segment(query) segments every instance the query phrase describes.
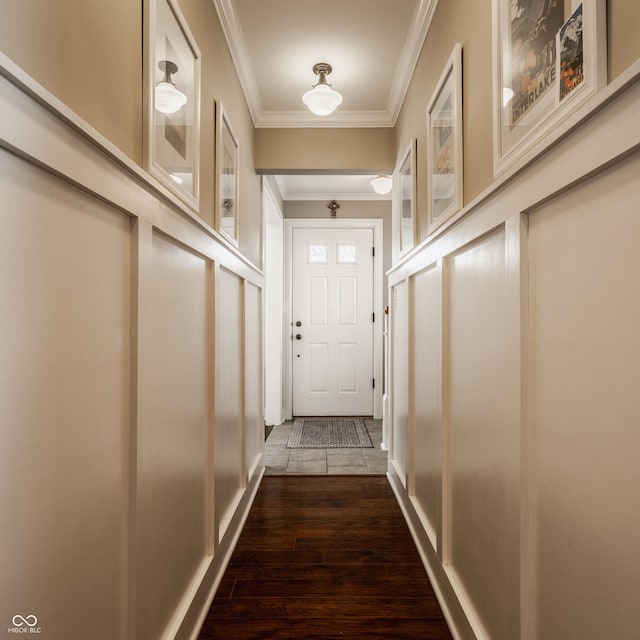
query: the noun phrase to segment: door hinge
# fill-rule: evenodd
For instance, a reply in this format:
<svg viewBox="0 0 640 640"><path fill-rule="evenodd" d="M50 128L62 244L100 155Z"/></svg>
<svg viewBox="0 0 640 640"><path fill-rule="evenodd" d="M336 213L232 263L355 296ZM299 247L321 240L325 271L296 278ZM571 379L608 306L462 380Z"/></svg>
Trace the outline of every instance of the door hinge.
<svg viewBox="0 0 640 640"><path fill-rule="evenodd" d="M375 247L376 246L372 247L372 257L375 257Z"/></svg>
<svg viewBox="0 0 640 640"><path fill-rule="evenodd" d="M375 378L373 378L372 381L372 388L375 389Z"/></svg>
<svg viewBox="0 0 640 640"><path fill-rule="evenodd" d="M372 322L375 323L375 312L372 312Z"/></svg>

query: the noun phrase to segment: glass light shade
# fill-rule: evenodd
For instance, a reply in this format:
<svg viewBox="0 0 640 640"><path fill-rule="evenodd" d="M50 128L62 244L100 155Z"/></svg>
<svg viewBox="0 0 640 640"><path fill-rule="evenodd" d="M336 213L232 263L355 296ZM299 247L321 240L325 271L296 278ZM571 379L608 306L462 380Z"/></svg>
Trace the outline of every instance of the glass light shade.
<svg viewBox="0 0 640 640"><path fill-rule="evenodd" d="M155 106L156 110L162 113L169 114L177 112L187 101L187 96L176 88L172 83L164 81L157 84L155 90Z"/></svg>
<svg viewBox="0 0 640 640"><path fill-rule="evenodd" d="M341 94L334 90L327 84L320 83L304 94L302 98L305 105L315 114L321 116L330 115L342 102L342 98Z"/></svg>
<svg viewBox="0 0 640 640"><path fill-rule="evenodd" d="M392 188L392 178L389 176L380 175L370 181L370 183L376 193L381 194L386 194L390 192Z"/></svg>

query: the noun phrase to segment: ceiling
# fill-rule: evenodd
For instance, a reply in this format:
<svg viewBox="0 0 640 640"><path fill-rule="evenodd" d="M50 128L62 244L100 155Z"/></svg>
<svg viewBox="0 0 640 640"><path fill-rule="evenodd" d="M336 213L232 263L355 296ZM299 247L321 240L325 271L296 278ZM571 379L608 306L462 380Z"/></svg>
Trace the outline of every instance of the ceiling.
<svg viewBox="0 0 640 640"><path fill-rule="evenodd" d="M268 0L213 0L217 10L256 127L394 127L425 37L437 0ZM372 190L364 176L308 176L281 176L278 181L285 199L323 199L329 192L342 199L371 197ZM327 81L344 96L342 105L330 116L322 117L312 114L301 101L302 94L318 81L311 68L318 62L327 62L334 68Z"/></svg>
<svg viewBox="0 0 640 640"><path fill-rule="evenodd" d="M374 192L370 184L371 175L297 175L275 176L283 200L300 201L311 201L332 199L343 200L391 200L391 194L381 195Z"/></svg>

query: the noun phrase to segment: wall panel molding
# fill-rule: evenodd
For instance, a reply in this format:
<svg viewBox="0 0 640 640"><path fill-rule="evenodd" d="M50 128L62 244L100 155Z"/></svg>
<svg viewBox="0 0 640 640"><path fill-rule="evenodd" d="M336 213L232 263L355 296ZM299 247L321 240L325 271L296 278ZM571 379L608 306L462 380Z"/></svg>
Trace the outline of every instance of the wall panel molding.
<svg viewBox="0 0 640 640"><path fill-rule="evenodd" d="M631 249L637 230L640 148L638 109L640 102L640 60L601 92L589 106L576 112L560 137L523 168L506 173L443 228L437 230L388 272L390 291L396 293L410 283L410 295L391 310L391 325L410 319L409 344L393 351L391 359L391 397L394 437L409 424L410 444L407 485L403 465L391 460L389 476L456 638L543 640L579 629L583 638L602 638L601 621L616 618L618 637L632 637L638 623L631 595L640 583L622 568L635 551L622 532L635 530L637 517L622 505L632 503L638 490L637 475L629 463L628 447L640 447L640 436L633 428L640 416L631 394L605 393L609 379L621 376L618 388L637 378L637 362L629 353L640 353L640 339L629 323L637 314L637 249ZM596 536L605 529L609 538L616 530L620 545L600 550L595 574L586 580L581 559L572 556L574 547L586 558ZM418 483L440 457L441 517ZM455 261L496 238L500 234L501 259L496 261L488 254L468 263ZM441 288L425 286L425 274L441 264ZM441 390L424 358L441 359ZM426 318L435 308L443 328L437 340L433 340L433 321ZM438 435L426 440L439 411L441 418ZM439 406L425 409L426 393L438 398ZM399 413L407 386L411 397L407 408ZM621 435L603 444L603 430ZM604 500L609 476L619 478ZM591 390L587 397L579 396L580 380ZM490 569L482 567L482 555L493 558ZM613 335L603 326L607 323L622 328ZM573 423L572 415L582 415L583 429ZM589 501L581 486L602 499ZM495 373L497 377L489 394L486 381ZM583 411L592 405L598 424ZM587 523L585 504L590 504L592 523ZM593 380L602 380L600 393L593 388ZM606 286L608 269L617 275ZM563 422L553 423L553 415L564 415ZM614 425L606 421L612 412L617 416ZM503 358L491 363L497 350ZM596 585L608 584L606 593ZM490 595L482 590L492 584Z"/></svg>
<svg viewBox="0 0 640 640"><path fill-rule="evenodd" d="M263 474L259 436L263 436L262 341L263 273L176 197L0 53L0 161L10 169L3 174L12 204L0 214L0 235L7 241L55 258L37 269L20 269L2 283L2 295L14 290L19 301L31 290L44 287L52 303L47 315L15 328L14 336L39 347L32 360L36 366L66 364L43 394L32 394L29 404L19 405L19 376L1 374L15 400L7 408L25 415L7 431L13 446L27 433L54 436L55 420L29 420L51 399L67 415L65 430L82 435L63 445L72 461L84 460L85 472L54 472L51 492L60 488L51 504L72 505L76 514L84 514L70 537L56 518L49 521L48 540L79 541L74 552L81 559L99 523L106 539L94 546L95 579L65 579L66 571L55 574L60 598L54 611L35 611L49 626L42 631L59 635L73 617L77 623L73 632L113 640L166 640L195 638L224 571ZM235 335L240 401L225 418L241 427L241 437L218 441L220 398L230 396L224 380L224 350L214 336L222 325ZM217 505L221 460L237 461L237 484L229 502ZM42 342L36 334L38 323L65 337L76 324L82 329L61 360L55 340ZM215 276L222 271L239 285L239 307L231 314ZM15 548L15 564L2 569L7 579L0 590L0 607L9 606L7 584L24 571ZM105 592L81 613L64 608L92 596L94 587ZM75 565L65 546L52 561ZM39 225L27 238L17 232L37 218ZM14 369L25 358L9 356L0 365ZM92 422L86 415L95 402L102 412ZM245 428L250 429L252 458L248 461ZM99 403L111 394L114 400L109 412ZM78 570L92 570L94 562L81 560ZM117 596L109 592L119 570ZM39 554L46 560L49 545L39 545ZM250 294L251 313L245 313L247 290ZM116 379L114 371L120 359L124 363ZM3 476L3 485L12 487L11 479ZM127 400L121 410L115 397ZM251 425L244 425L250 407ZM89 334L82 323L92 321ZM97 456L98 442L106 446Z"/></svg>
<svg viewBox="0 0 640 640"><path fill-rule="evenodd" d="M5 116L0 122L0 146L128 215L143 218L170 236L208 257L221 263L262 287L262 271L244 257L236 248L200 218L178 198L130 159L105 138L13 63L10 59L0 52L0 105Z"/></svg>
<svg viewBox="0 0 640 640"><path fill-rule="evenodd" d="M584 106L567 121L567 130L555 143L536 156L523 168L506 172L444 225L439 228L393 266L389 273L390 287L396 281L412 274L503 223L517 213L525 213L556 197L571 188L591 179L640 150L640 129L637 125L637 106L640 101L640 59L597 95L597 99Z"/></svg>

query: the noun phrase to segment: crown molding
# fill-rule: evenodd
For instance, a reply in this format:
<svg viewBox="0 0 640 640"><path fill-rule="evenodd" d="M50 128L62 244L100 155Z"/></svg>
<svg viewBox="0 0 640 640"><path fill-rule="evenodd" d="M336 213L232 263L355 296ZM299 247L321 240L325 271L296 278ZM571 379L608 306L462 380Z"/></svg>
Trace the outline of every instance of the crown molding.
<svg viewBox="0 0 640 640"><path fill-rule="evenodd" d="M298 194L296 193L289 194L287 198L282 199L286 201L325 201L330 197L334 198L339 201L390 201L392 196L373 193L369 194L361 193L336 193L331 196L326 192L306 192Z"/></svg>
<svg viewBox="0 0 640 640"><path fill-rule="evenodd" d="M218 15L228 47L238 75L254 124L255 124L262 112L262 105L258 85L244 37L231 0L212 0Z"/></svg>
<svg viewBox="0 0 640 640"><path fill-rule="evenodd" d="M433 17L439 0L419 0L414 17L401 54L385 111L346 111L340 110L327 117L320 117L306 111L264 111L262 105L256 77L242 31L234 9L232 0L212 0L218 15L254 124L255 128L348 128L391 127L395 126Z"/></svg>
<svg viewBox="0 0 640 640"><path fill-rule="evenodd" d="M282 111L262 112L254 124L256 128L294 128L298 127L311 128L346 128L393 127L395 123L390 119L387 111L347 111L339 110L328 116L318 116L306 110L304 111Z"/></svg>
<svg viewBox="0 0 640 640"><path fill-rule="evenodd" d="M400 57L390 94L387 109L390 121L395 125L412 78L439 0L419 0L415 15L411 25L403 51Z"/></svg>

